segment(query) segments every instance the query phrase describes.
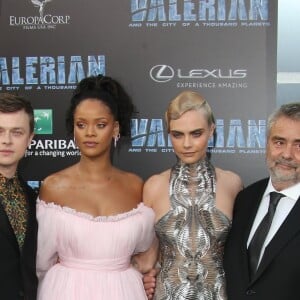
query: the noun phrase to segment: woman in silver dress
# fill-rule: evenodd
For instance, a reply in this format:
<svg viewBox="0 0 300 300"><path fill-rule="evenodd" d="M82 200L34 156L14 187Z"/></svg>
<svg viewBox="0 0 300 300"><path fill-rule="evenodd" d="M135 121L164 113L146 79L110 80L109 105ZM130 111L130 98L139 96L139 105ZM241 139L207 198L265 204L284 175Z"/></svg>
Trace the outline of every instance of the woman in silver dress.
<svg viewBox="0 0 300 300"><path fill-rule="evenodd" d="M222 261L223 257L223 246L230 228L234 201L237 194L242 188L242 183L240 178L237 174L214 167L207 156L208 141L212 137L215 128L214 119L210 106L200 94L192 91L184 91L171 101L165 115L168 130L177 159L176 163L172 168L151 177L145 182L143 195L144 202L154 210L156 215L155 229L159 242L159 261L161 268L156 280L154 299L159 300L220 300L227 299L225 291L225 278ZM150 291L149 300L153 297ZM152 251L153 258L156 252Z"/></svg>

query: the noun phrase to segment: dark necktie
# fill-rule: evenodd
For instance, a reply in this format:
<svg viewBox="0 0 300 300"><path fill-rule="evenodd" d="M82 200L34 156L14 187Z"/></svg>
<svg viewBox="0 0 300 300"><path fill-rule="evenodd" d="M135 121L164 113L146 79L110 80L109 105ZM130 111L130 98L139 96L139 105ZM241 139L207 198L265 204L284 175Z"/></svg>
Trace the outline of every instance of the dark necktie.
<svg viewBox="0 0 300 300"><path fill-rule="evenodd" d="M264 243L266 237L269 231L275 212L277 205L279 201L285 195L275 192L270 192L270 198L268 211L261 222L257 228L249 245L248 250L248 259L249 263L250 277L253 278L253 276L256 272L258 265L261 250Z"/></svg>

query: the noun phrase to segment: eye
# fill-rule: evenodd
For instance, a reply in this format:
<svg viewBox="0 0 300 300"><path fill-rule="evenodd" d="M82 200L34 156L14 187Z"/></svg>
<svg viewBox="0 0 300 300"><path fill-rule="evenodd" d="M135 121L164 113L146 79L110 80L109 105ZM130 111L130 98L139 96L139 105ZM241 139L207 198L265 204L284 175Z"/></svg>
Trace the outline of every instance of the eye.
<svg viewBox="0 0 300 300"><path fill-rule="evenodd" d="M97 126L97 128L105 128L106 126L106 124L104 123L98 123Z"/></svg>
<svg viewBox="0 0 300 300"><path fill-rule="evenodd" d="M285 143L281 140L276 140L275 139L274 144L276 147L280 147Z"/></svg>
<svg viewBox="0 0 300 300"><path fill-rule="evenodd" d="M80 129L82 129L86 127L86 124L82 122L78 122L76 123L76 127L78 127Z"/></svg>
<svg viewBox="0 0 300 300"><path fill-rule="evenodd" d="M13 136L21 136L25 133L23 131L19 130L13 130L12 132Z"/></svg>
<svg viewBox="0 0 300 300"><path fill-rule="evenodd" d="M172 137L176 138L180 138L182 135L182 133L174 131L171 132Z"/></svg>
<svg viewBox="0 0 300 300"><path fill-rule="evenodd" d="M195 137L200 137L202 135L202 131L196 131L192 133L192 136Z"/></svg>

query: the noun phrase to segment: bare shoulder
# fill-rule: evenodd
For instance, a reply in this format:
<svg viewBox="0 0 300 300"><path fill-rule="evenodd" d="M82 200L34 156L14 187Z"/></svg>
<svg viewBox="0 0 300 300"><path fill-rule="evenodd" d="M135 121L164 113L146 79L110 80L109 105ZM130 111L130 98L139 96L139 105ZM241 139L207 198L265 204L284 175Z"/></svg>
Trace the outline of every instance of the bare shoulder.
<svg viewBox="0 0 300 300"><path fill-rule="evenodd" d="M134 202L135 206L142 201L143 182L142 178L137 175L137 174L118 169L115 169L116 173L115 187L119 192L124 200L124 202L126 198L129 202Z"/></svg>
<svg viewBox="0 0 300 300"><path fill-rule="evenodd" d="M120 180L124 183L129 186L134 187L139 189L142 188L143 184L143 180L141 177L134 173L125 171L124 170L116 169L117 173L118 172Z"/></svg>
<svg viewBox="0 0 300 300"><path fill-rule="evenodd" d="M228 170L224 170L219 168L216 168L217 185L218 184L223 188L221 189L225 188L229 190L228 191L234 198L237 194L237 193L243 189L243 184L241 179L239 175L233 172Z"/></svg>
<svg viewBox="0 0 300 300"><path fill-rule="evenodd" d="M154 190L156 189L154 188L160 188L161 186L165 186L166 182L168 185L170 174L170 169L167 170L161 173L153 175L147 179L144 186L144 190L149 190L147 189Z"/></svg>
<svg viewBox="0 0 300 300"><path fill-rule="evenodd" d="M138 184L143 184L143 179L139 176L136 174L135 173L122 171L122 172L125 177L126 178L132 182Z"/></svg>
<svg viewBox="0 0 300 300"><path fill-rule="evenodd" d="M74 174L73 170L73 166L70 167L57 172L50 175L44 179L40 189L39 194L40 199L41 199L46 202L56 202L56 199L59 199L61 193L69 186L72 179L72 173Z"/></svg>
<svg viewBox="0 0 300 300"><path fill-rule="evenodd" d="M216 167L216 204L217 208L223 212L230 219L232 219L233 209L235 199L238 193L242 190L243 186L240 176L235 173L231 171L225 170Z"/></svg>
<svg viewBox="0 0 300 300"><path fill-rule="evenodd" d="M170 169L167 170L161 173L153 175L147 179L144 185L143 192L143 200L145 204L151 207L153 206L153 201L155 201L155 199L161 198L165 193L168 189L170 174Z"/></svg>

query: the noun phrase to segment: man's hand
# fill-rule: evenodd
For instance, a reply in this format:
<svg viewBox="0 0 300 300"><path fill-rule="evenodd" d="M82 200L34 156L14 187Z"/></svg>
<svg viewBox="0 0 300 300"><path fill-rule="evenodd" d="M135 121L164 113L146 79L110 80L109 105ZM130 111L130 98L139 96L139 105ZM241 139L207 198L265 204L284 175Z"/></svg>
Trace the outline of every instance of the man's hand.
<svg viewBox="0 0 300 300"><path fill-rule="evenodd" d="M143 278L143 282L145 291L148 298L149 299L153 299L155 289L156 281L156 277L159 271L159 269L151 269L150 271L144 274Z"/></svg>

